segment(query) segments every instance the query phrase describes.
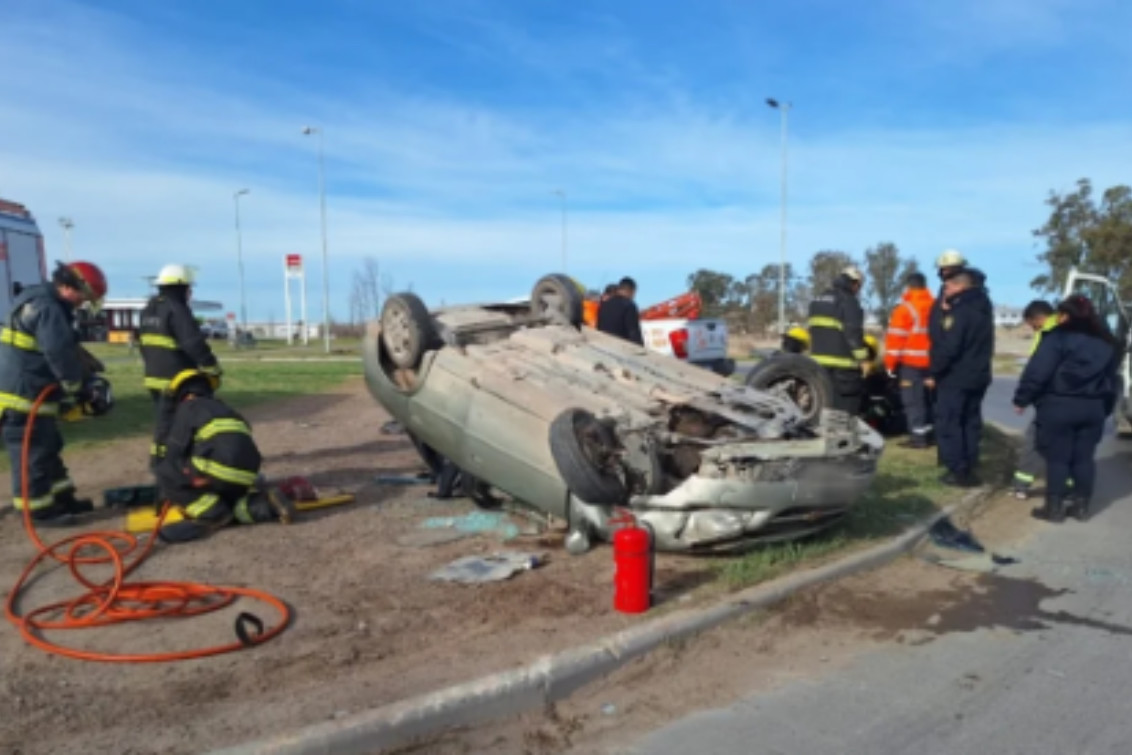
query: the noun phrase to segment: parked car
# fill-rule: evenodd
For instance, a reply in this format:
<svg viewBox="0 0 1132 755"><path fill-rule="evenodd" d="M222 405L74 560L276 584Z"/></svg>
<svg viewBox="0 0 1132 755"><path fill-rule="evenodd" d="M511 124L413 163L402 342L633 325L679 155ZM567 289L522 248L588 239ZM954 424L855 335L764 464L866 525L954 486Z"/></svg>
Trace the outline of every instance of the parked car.
<svg viewBox="0 0 1132 755"><path fill-rule="evenodd" d="M728 356L729 347L727 322L721 318L701 318L702 303L697 293L689 292L649 307L641 311L641 326L644 343L651 350L677 358L727 377L734 373L737 364Z"/></svg>
<svg viewBox="0 0 1132 755"><path fill-rule="evenodd" d="M831 410L809 420L789 401L738 384L712 372L581 326L581 296L568 277L550 274L537 282L527 302L444 307L431 311L411 292L388 297L379 319L369 324L363 347L366 379L370 394L400 422L416 443L441 454L478 482L539 511L564 519L571 530L566 543L573 553L587 549L594 538L609 539L618 508L625 508L652 530L658 549L681 551L726 550L755 540L770 541L807 536L841 520L872 482L884 440L862 422Z"/></svg>

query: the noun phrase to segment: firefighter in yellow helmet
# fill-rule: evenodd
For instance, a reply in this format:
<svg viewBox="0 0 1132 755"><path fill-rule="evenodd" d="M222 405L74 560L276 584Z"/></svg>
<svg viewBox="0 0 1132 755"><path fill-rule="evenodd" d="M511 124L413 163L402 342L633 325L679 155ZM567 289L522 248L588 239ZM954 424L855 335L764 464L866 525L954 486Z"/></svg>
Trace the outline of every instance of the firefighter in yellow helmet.
<svg viewBox="0 0 1132 755"><path fill-rule="evenodd" d="M844 269L829 289L823 292L811 302L809 310L810 357L825 369L832 383L833 394L830 408L846 412L854 416L859 415L864 393L863 370L868 361L868 353L864 340L864 314L859 298L865 277L857 267L851 266Z"/></svg>
<svg viewBox="0 0 1132 755"><path fill-rule="evenodd" d="M161 269L156 279L158 291L147 303L140 316L139 343L144 365L144 386L149 391L155 407L155 428L151 450L151 468L155 468L164 451L164 436L168 429L175 407L166 401L166 390L174 377L186 370L197 369L217 379L221 377L221 370L217 360L190 308L191 289L196 279L191 269L181 264L168 264Z"/></svg>
<svg viewBox="0 0 1132 755"><path fill-rule="evenodd" d="M787 353L800 354L804 354L809 350L810 344L810 334L805 328L799 327L793 327L788 330L782 338L781 351Z"/></svg>
<svg viewBox="0 0 1132 755"><path fill-rule="evenodd" d="M175 409L166 437L166 453L158 463L156 472L161 498L182 508L185 519L162 526L158 536L165 542L176 543L199 539L233 522L247 524L272 521L291 522L294 504L278 489L256 490L262 458L252 435L249 423L237 412L215 397L214 392L219 383L217 378L197 370L186 370L176 376L166 389L167 398Z"/></svg>

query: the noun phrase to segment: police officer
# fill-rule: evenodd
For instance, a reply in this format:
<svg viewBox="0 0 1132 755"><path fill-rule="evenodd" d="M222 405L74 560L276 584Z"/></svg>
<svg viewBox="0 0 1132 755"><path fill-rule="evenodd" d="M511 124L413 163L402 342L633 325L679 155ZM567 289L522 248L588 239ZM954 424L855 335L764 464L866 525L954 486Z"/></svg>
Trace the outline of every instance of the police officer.
<svg viewBox="0 0 1132 755"><path fill-rule="evenodd" d="M864 390L864 372L868 366L869 356L864 337L864 314L858 298L863 284L863 274L854 266L850 266L841 273L830 288L812 301L809 308L810 357L827 370L833 387L832 408L857 416L860 412Z"/></svg>
<svg viewBox="0 0 1132 755"><path fill-rule="evenodd" d="M1034 418L1027 427L1019 457L1019 463L1012 482L1012 490L1016 498L1023 501L1027 498L1038 475L1042 472L1045 463L1038 451L1036 442L1037 424ZM1033 300L1023 311L1023 319L1034 333L1029 354L1031 359L1036 352L1044 335L1059 324L1059 319L1052 305L1045 300Z"/></svg>
<svg viewBox="0 0 1132 755"><path fill-rule="evenodd" d="M144 386L149 391L155 407L155 428L151 453L151 468L155 468L164 451L164 436L168 429L175 406L166 400L166 389L174 377L186 370L197 369L217 379L221 377L221 368L189 306L194 278L191 270L180 264L169 264L162 268L156 280L158 293L149 300L141 313L139 335L139 342L144 364Z"/></svg>
<svg viewBox="0 0 1132 755"><path fill-rule="evenodd" d="M1073 294L1057 306L1058 325L1045 333L1021 376L1013 401L1019 415L1029 406L1036 406L1037 446L1046 459L1047 491L1044 505L1031 512L1035 517L1059 522L1068 512L1080 519L1086 518L1094 490L1095 476L1095 451L1103 435L1104 423L1115 407L1121 350L1088 298Z"/></svg>
<svg viewBox="0 0 1132 755"><path fill-rule="evenodd" d="M75 308L87 302L96 304L107 294L106 278L98 267L88 262L74 262L66 265L58 264L50 283L26 286L15 299L0 334L0 407L2 411L2 434L10 456L14 504L17 509L30 508L32 520L43 523L65 523L75 515L92 511L91 501L76 499L75 487L61 456L64 442L55 418L84 400L83 365L75 328ZM28 458L28 499L23 499L23 441L33 403L52 384L58 387L39 408L33 423Z"/></svg>
<svg viewBox="0 0 1132 755"><path fill-rule="evenodd" d="M195 370L186 370L172 380L165 391L174 412L166 437L166 453L157 465L156 475L164 498L184 510L184 520L163 525L158 537L167 542L176 543L199 539L233 522L248 524L271 521L290 522L293 512L292 503L277 489L254 490L263 459L243 416L213 396L218 378Z"/></svg>
<svg viewBox="0 0 1132 755"><path fill-rule="evenodd" d="M975 274L964 269L947 277L944 285L940 317L930 325L930 376L927 387L936 389L935 423L941 464L947 469L941 480L944 484L965 487L979 484L975 471L978 462L982 425L982 401L991 382L994 345L994 323L993 306L984 288L975 284Z"/></svg>

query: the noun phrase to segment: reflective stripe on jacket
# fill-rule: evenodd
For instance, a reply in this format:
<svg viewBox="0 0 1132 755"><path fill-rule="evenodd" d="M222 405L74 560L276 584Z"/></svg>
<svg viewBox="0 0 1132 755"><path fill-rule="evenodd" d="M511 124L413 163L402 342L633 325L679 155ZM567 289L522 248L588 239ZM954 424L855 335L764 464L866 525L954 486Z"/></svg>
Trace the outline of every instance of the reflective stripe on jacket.
<svg viewBox="0 0 1132 755"><path fill-rule="evenodd" d="M262 463L261 455L252 435L250 426L240 414L216 398L196 397L183 401L178 405L169 431L166 437L166 454L157 467L157 475L160 482L171 487L185 487L188 479L194 477L206 477L226 488L249 488L256 482Z"/></svg>
<svg viewBox="0 0 1132 755"><path fill-rule="evenodd" d="M139 332L139 347L144 363L144 385L147 389L160 390L166 388L174 377L185 370L198 369L215 374L219 373L217 360L190 309L187 303L173 295L163 293L151 298L142 310Z"/></svg>
<svg viewBox="0 0 1132 755"><path fill-rule="evenodd" d="M884 360L886 369L893 372L901 364L914 368L927 369L930 365L930 349L929 324L931 312L935 299L928 289L912 289L905 293L901 302L893 311L886 335Z"/></svg>
<svg viewBox="0 0 1132 755"><path fill-rule="evenodd" d="M81 386L83 371L74 324L73 307L58 296L52 284L39 284L25 289L14 300L11 311L0 329L0 409L27 413L42 391L53 384L59 384L65 393L75 393ZM41 406L40 413L54 416L58 412L57 397Z"/></svg>
<svg viewBox="0 0 1132 755"><path fill-rule="evenodd" d="M838 283L810 303L808 326L811 338L810 355L818 364L831 369L859 370L868 359L868 352L864 340L864 313L856 296L842 284Z"/></svg>

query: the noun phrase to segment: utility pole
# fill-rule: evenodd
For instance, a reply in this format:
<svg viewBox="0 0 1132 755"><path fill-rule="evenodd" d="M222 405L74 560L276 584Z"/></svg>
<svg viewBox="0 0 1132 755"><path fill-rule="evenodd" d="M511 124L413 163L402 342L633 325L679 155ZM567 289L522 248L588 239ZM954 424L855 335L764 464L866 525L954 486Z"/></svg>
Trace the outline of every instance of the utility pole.
<svg viewBox="0 0 1132 755"><path fill-rule="evenodd" d="M779 336L785 333L785 303L786 281L785 271L787 238L787 189L788 167L788 113L792 106L791 102L779 103L775 98L769 98L765 101L771 107L777 109L781 112L781 156L782 162L781 173L781 228L780 251L778 315Z"/></svg>
<svg viewBox="0 0 1132 755"><path fill-rule="evenodd" d="M318 134L319 193L320 198L322 247L323 287L323 321L325 345L325 351L328 355L331 351L330 336L327 236L324 166L323 133L320 127L307 126L301 132L306 135Z"/></svg>
<svg viewBox="0 0 1132 755"><path fill-rule="evenodd" d="M250 190L245 188L234 192L235 216L235 221L237 244L237 253L240 295L240 319L242 332L247 333L247 328L244 266L242 256L242 238L240 220L240 205L239 200L240 196L248 194ZM240 345L240 339L235 342Z"/></svg>
<svg viewBox="0 0 1132 755"><path fill-rule="evenodd" d="M69 217L59 217L59 225L64 229L65 241L65 262L69 263L72 257L71 238L71 231L74 226L73 220Z"/></svg>
<svg viewBox="0 0 1132 755"><path fill-rule="evenodd" d="M562 272L566 273L568 269L567 234L567 214L566 193L561 189L555 189L552 193L557 195L560 199L561 207L561 244L562 266Z"/></svg>

